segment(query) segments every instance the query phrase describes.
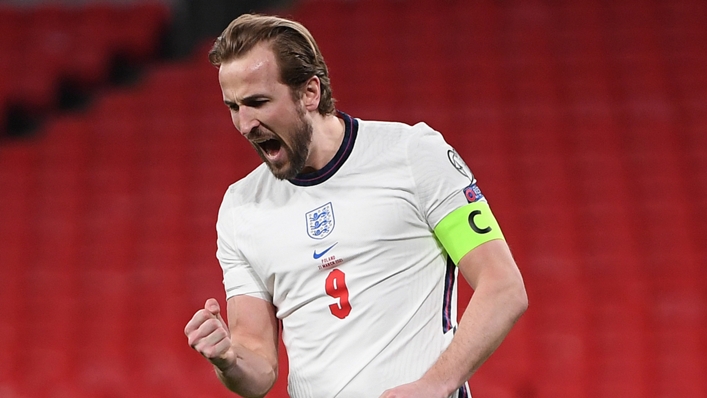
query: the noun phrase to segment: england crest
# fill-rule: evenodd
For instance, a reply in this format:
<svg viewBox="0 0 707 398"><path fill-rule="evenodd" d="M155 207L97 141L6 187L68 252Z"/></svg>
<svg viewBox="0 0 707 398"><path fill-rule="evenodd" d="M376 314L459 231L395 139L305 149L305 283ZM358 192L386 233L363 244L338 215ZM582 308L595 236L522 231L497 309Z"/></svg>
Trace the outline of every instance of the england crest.
<svg viewBox="0 0 707 398"><path fill-rule="evenodd" d="M335 225L335 221L332 204L331 202L326 204L306 213L307 232L310 237L314 239L322 239L328 236L333 230Z"/></svg>

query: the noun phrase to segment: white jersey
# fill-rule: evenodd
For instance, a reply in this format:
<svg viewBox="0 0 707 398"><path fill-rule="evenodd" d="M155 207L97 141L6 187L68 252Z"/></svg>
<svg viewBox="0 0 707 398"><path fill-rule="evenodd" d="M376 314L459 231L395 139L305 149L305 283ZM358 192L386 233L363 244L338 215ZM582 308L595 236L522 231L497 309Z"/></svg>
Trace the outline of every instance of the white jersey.
<svg viewBox="0 0 707 398"><path fill-rule="evenodd" d="M227 297L246 294L272 302L283 325L283 337L289 360L288 391L293 398L377 397L387 389L419 379L448 345L456 328L456 269L433 234L434 227L450 212L468 203L463 190L473 184L473 177L441 135L422 123L412 126L399 123L363 121L340 113L346 124L345 138L338 152L325 168L314 173L301 175L292 180L277 180L264 164L228 189L219 212L217 256L223 269ZM454 397L468 397L468 386L464 386Z"/></svg>

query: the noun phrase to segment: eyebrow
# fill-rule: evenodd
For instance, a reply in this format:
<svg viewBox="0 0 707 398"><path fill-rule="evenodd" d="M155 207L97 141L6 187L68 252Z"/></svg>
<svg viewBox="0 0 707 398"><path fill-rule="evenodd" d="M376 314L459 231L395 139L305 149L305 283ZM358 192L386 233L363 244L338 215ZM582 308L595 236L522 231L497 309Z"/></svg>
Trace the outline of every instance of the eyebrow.
<svg viewBox="0 0 707 398"><path fill-rule="evenodd" d="M260 101L269 99L270 97L264 94L254 94L241 99L240 102L242 104L246 104L246 105L255 103ZM236 102L228 100L224 100L225 104L230 107L237 106L239 102Z"/></svg>

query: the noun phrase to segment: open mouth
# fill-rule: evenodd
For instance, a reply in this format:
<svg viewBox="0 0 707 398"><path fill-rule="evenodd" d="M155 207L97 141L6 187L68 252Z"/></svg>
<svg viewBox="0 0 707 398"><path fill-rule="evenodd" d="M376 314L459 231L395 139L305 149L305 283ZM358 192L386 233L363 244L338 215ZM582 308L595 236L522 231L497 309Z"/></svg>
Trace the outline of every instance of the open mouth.
<svg viewBox="0 0 707 398"><path fill-rule="evenodd" d="M269 139L261 142L257 142L257 144L268 157L275 157L279 152L281 148L281 142L276 139Z"/></svg>

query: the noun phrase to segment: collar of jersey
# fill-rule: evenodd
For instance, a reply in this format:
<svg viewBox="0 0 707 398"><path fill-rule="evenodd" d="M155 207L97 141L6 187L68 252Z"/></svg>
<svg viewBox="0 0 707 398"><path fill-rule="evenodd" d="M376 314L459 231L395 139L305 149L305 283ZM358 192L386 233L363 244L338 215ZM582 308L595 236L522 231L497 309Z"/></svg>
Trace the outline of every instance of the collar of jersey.
<svg viewBox="0 0 707 398"><path fill-rule="evenodd" d="M322 183L332 177L346 161L352 151L357 134L358 126L358 121L345 113L337 110L337 116L344 120L345 128L344 137L340 147L332 159L321 169L314 172L298 174L297 176L289 180L293 184L299 186L312 186Z"/></svg>

